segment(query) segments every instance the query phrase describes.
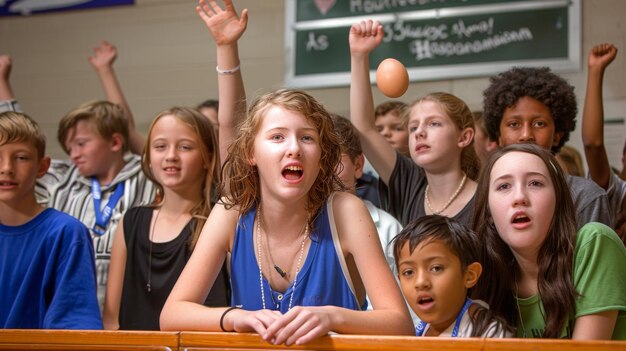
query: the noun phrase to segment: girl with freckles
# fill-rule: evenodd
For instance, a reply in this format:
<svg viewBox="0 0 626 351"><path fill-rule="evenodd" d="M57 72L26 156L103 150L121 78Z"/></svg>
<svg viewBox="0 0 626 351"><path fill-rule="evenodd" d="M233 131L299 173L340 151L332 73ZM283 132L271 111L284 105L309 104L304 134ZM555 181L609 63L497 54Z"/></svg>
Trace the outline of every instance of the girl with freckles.
<svg viewBox="0 0 626 351"><path fill-rule="evenodd" d="M532 144L515 144L496 151L491 157L484 169L478 186L473 228L485 244L483 252L483 275L473 291L473 297L486 301L492 310L506 319L508 323L517 327L516 337L592 339L626 339L626 249L613 230L601 223L587 223L577 233L573 202L562 170L549 151Z"/></svg>

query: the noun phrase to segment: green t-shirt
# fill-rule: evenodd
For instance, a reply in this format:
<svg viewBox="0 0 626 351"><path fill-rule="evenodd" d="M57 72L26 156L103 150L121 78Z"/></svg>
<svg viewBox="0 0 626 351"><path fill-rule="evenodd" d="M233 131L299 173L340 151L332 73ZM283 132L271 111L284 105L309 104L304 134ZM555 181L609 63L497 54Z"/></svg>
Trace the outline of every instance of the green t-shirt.
<svg viewBox="0 0 626 351"><path fill-rule="evenodd" d="M577 232L573 272L574 285L580 296L576 299L575 314L565 326L561 335L562 338L571 338L576 317L614 310L618 310L618 315L612 338L614 340L626 340L626 247L612 229L600 223L588 223ZM528 298L517 298L522 324L518 319L516 337L541 338L545 329L544 312L539 296L535 295Z"/></svg>

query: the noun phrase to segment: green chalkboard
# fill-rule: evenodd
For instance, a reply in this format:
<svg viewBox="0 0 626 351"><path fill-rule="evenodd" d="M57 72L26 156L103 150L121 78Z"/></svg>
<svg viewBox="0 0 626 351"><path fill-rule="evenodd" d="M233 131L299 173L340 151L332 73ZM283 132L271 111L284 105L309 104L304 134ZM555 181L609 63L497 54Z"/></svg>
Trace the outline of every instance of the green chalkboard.
<svg viewBox="0 0 626 351"><path fill-rule="evenodd" d="M473 6L488 4L498 4L519 2L519 0L437 0L430 1L426 0L320 0L301 0L296 2L296 21L299 22L315 20L322 20L334 18L352 17L391 13L412 12L418 10L438 9Z"/></svg>
<svg viewBox="0 0 626 351"><path fill-rule="evenodd" d="M408 69L411 80L439 79L493 74L514 65L547 65L558 71L577 69L579 65L580 35L580 1L556 1L430 0L413 0L423 5L407 6L395 9L382 7L371 17L380 20L384 27L385 35L383 42L371 55L371 69L374 70L383 59L390 57L400 60ZM292 23L287 26L286 38L290 64L286 77L287 86L318 87L349 84L350 59L348 41L348 34L351 25L364 17L362 13L351 11L355 4L407 4L411 0L363 0L337 1L326 13L330 18L320 19L321 11L317 8L324 0L299 0L295 6L287 6L287 10L306 20Z"/></svg>

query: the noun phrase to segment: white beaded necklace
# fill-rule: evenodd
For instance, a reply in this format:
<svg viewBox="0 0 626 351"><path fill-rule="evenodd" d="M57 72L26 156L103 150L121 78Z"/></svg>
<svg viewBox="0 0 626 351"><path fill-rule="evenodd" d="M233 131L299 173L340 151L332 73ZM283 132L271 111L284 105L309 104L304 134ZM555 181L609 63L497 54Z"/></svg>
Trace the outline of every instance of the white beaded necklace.
<svg viewBox="0 0 626 351"><path fill-rule="evenodd" d="M428 194L429 190L429 185L427 184L425 191L425 201L429 209L434 215L438 215L445 211L457 197L460 193L465 183L467 178L467 174L464 173L464 175L457 189L456 190L440 210L436 211L432 208L429 198Z"/></svg>
<svg viewBox="0 0 626 351"><path fill-rule="evenodd" d="M257 262L259 269L259 276L260 288L262 303L262 308L266 310L265 296L263 286L262 256L261 241L262 232L261 225L261 206L259 205L257 212ZM298 260L294 277L290 299L287 311L289 311L292 307L293 299L295 292L297 281L298 274L300 270L302 261L305 244L307 238L309 233L309 219L308 217L306 222ZM268 283L269 286L269 280Z"/></svg>

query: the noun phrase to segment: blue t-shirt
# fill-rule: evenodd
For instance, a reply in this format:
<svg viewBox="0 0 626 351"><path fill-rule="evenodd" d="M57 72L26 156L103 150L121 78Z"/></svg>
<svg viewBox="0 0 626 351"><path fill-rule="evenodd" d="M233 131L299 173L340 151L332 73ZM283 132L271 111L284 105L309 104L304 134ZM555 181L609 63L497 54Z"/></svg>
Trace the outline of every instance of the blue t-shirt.
<svg viewBox="0 0 626 351"><path fill-rule="evenodd" d="M284 293L275 291L271 289L266 278L262 277L262 289L264 296L266 309L278 310L284 313L288 311L292 294L293 298L292 306L320 306L331 305L355 310L366 309L367 302L360 306L345 277L338 258L330 227L327 206L323 206L314 222L314 227L310 235L311 243L308 253L301 269L297 276L295 290L292 282ZM257 263L253 241L256 207L240 217L235 236L231 258L232 306L241 305L244 310L261 310L263 306L261 294L261 285L259 277L259 267Z"/></svg>
<svg viewBox="0 0 626 351"><path fill-rule="evenodd" d="M46 209L27 223L19 226L7 226L0 224L0 284L2 295L0 302L0 328L31 329L103 329L96 293L96 282L93 245L86 227L73 217L53 209Z"/></svg>

